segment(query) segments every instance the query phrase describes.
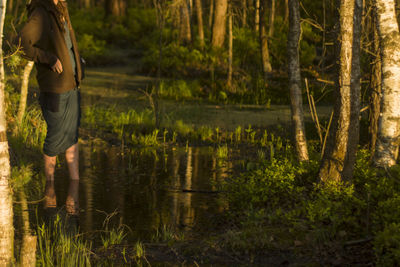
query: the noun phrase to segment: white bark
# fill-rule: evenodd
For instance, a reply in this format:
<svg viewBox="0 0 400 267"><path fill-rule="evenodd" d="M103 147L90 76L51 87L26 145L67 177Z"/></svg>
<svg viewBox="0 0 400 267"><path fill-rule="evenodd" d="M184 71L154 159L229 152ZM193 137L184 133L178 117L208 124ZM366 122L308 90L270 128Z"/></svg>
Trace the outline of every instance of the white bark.
<svg viewBox="0 0 400 267"><path fill-rule="evenodd" d="M379 120L378 137L374 161L375 165L382 167L389 167L395 165L398 155L398 150L400 130L400 50L399 46L400 42L399 27L396 19L395 4L394 0L375 0L377 19L377 24L380 40L382 64L382 108Z"/></svg>
<svg viewBox="0 0 400 267"><path fill-rule="evenodd" d="M29 61L25 67L24 69L22 82L21 87L21 93L19 107L17 115L17 120L18 124L21 124L23 117L25 112L27 99L28 91L28 87L30 74L32 70L34 63L33 61Z"/></svg>
<svg viewBox="0 0 400 267"><path fill-rule="evenodd" d="M0 5L0 266L6 266L11 265L13 258L13 241L14 237L13 218L13 211L11 190L9 182L10 176L10 167L8 145L6 131L5 105L4 100L5 77L4 72L3 57L2 42L5 14L6 0L1 0Z"/></svg>
<svg viewBox="0 0 400 267"><path fill-rule="evenodd" d="M304 120L302 102L301 79L299 53L300 29L300 21L299 0L289 0L290 11L288 45L288 70L290 93L291 105L292 123L294 131L294 136L297 155L300 161L309 161L306 137L304 124Z"/></svg>

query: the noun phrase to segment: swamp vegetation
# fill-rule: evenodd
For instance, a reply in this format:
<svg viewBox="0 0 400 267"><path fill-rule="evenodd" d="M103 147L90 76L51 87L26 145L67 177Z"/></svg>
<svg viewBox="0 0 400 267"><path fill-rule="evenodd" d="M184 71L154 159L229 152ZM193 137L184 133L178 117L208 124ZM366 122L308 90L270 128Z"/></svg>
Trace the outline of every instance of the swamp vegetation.
<svg viewBox="0 0 400 267"><path fill-rule="evenodd" d="M41 151L47 129L38 102L38 91L34 69L30 77L26 111L22 119L18 119L23 71L27 63L11 42L26 17L21 1L15 0L8 7L5 26L6 44L3 48L6 58L5 102L10 156L15 235L13 264L24 266L130 266L230 265L249 266L396 266L400 264L400 167L396 165L379 168L373 164L375 143L379 143L378 124L373 119L377 111L377 66L381 47L376 37L383 34L384 26L374 32L376 21L373 7L383 1L356 1L342 0L353 7L338 15L339 6L333 1L218 0L204 1L124 0L102 1L71 1L70 12L82 55L89 64L82 87L82 113L80 135L80 183L70 183L64 158L58 157L55 184L45 183ZM303 131L307 137L304 143L308 159L301 159L293 131L290 86L303 102ZM363 32L359 34L361 51L353 57L353 61L338 60L340 76L335 70L335 45L340 35L343 59L357 46L357 40L344 40L343 16L357 24L352 34L357 35L357 27L362 24ZM337 114L348 116L346 131L360 133L355 144L352 136L336 141L334 137L342 122ZM322 158L329 167L331 158L337 159L339 176L320 176ZM332 151L343 139L348 147L343 163ZM287 75L286 65L296 56L301 67L297 74ZM68 200L75 199L80 212L78 218L67 215ZM335 112L341 107L339 113L333 113L333 103L346 93L358 98L336 104ZM287 39L296 40L291 56L287 60ZM343 176L343 167L352 156L355 162ZM361 61L360 73L357 77L357 61ZM359 102L356 113L353 109L354 102ZM346 71L343 65L354 68Z"/></svg>

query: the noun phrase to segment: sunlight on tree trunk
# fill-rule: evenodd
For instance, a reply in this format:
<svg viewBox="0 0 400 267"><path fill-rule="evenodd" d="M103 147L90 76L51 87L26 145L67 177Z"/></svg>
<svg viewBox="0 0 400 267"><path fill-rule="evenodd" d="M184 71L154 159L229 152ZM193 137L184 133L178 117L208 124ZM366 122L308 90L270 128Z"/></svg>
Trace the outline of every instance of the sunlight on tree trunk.
<svg viewBox="0 0 400 267"><path fill-rule="evenodd" d="M185 44L189 44L192 40L191 31L190 19L189 10L188 4L186 0L182 0L180 3L180 9L179 7L180 13L180 39L181 43Z"/></svg>
<svg viewBox="0 0 400 267"><path fill-rule="evenodd" d="M228 4L228 0L215 0L215 8L213 25L212 34L212 47L214 48L218 48L223 46L225 40L226 30L226 20Z"/></svg>
<svg viewBox="0 0 400 267"><path fill-rule="evenodd" d="M23 74L21 86L21 93L18 111L17 116L17 124L21 124L23 117L25 113L27 99L28 91L28 87L30 74L32 70L34 63L33 61L29 61L26 65L24 69Z"/></svg>
<svg viewBox="0 0 400 267"><path fill-rule="evenodd" d="M229 4L228 19L228 66L228 72L227 85L230 91L231 90L232 91L232 85L233 65L233 17L231 4Z"/></svg>
<svg viewBox="0 0 400 267"><path fill-rule="evenodd" d="M360 43L361 21L362 0L342 0L340 3L340 25L338 42L339 48L339 62L340 62L337 86L337 91L333 122L329 134L326 150L323 157L320 169L319 176L322 181L330 181L351 180L355 163L355 157L359 136L360 87L360 65L359 61L360 55Z"/></svg>
<svg viewBox="0 0 400 267"><path fill-rule="evenodd" d="M375 0L376 5L377 25L380 41L380 46L382 62L382 91L381 114L379 121L378 135L375 152L374 163L377 166L386 168L395 165L398 155L398 151L400 131L400 45L400 40L399 27L396 19L395 6L394 0Z"/></svg>
<svg viewBox="0 0 400 267"><path fill-rule="evenodd" d="M370 99L369 122L369 128L370 142L369 146L371 153L371 159L374 159L377 138L379 121L379 116L381 108L380 106L382 89L381 85L382 77L382 72L381 74L382 67L380 53L379 42L379 38L378 33L376 27L376 21L374 18L373 32L374 30L373 39L373 53L375 56L373 59L372 67L371 82L371 86L372 90Z"/></svg>
<svg viewBox="0 0 400 267"><path fill-rule="evenodd" d="M205 45L204 36L203 19L202 3L201 0L196 0L195 4L196 6L197 21L198 25L198 30L200 46L203 48Z"/></svg>
<svg viewBox="0 0 400 267"><path fill-rule="evenodd" d="M270 61L269 49L268 44L268 40L266 20L266 13L268 4L267 0L261 0L260 13L260 28L259 32L260 40L261 54L263 71L264 75L264 80L266 84L269 75L272 71L272 69Z"/></svg>
<svg viewBox="0 0 400 267"><path fill-rule="evenodd" d="M31 233L29 218L29 214L28 205L25 193L21 187L19 193L21 205L22 215L23 233L21 249L20 256L20 265L26 267L32 267L36 266L36 255L37 237Z"/></svg>
<svg viewBox="0 0 400 267"><path fill-rule="evenodd" d="M10 185L10 166L7 136L6 131L6 119L5 114L6 114L4 94L5 86L5 80L2 45L3 43L3 33L5 14L6 0L1 0L0 5L0 84L0 266L9 266L13 261L14 234L13 219L12 193Z"/></svg>
<svg viewBox="0 0 400 267"><path fill-rule="evenodd" d="M254 18L254 30L257 34L259 32L260 18L260 1L262 0L254 0Z"/></svg>
<svg viewBox="0 0 400 267"><path fill-rule="evenodd" d="M290 10L289 21L288 46L288 71L290 92L291 106L292 121L296 151L300 161L309 161L306 137L304 125L303 107L302 98L300 65L299 54L300 32L300 21L299 0L289 0L289 6Z"/></svg>

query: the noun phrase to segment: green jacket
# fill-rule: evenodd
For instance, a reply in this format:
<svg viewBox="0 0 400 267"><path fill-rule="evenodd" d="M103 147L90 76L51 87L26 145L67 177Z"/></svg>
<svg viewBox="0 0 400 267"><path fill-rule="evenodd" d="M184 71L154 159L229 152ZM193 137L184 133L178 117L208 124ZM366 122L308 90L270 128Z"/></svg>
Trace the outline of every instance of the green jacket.
<svg viewBox="0 0 400 267"><path fill-rule="evenodd" d="M20 33L20 43L26 58L34 61L37 69L37 79L41 92L63 93L78 87L82 78L82 67L74 31L70 25L70 35L74 51L76 66L76 76L74 76L69 52L65 42L64 33L57 24L56 16L48 6L43 2L38 1L35 5L28 8L30 14L27 22L24 26ZM60 75L51 69L58 57L63 67L63 71Z"/></svg>

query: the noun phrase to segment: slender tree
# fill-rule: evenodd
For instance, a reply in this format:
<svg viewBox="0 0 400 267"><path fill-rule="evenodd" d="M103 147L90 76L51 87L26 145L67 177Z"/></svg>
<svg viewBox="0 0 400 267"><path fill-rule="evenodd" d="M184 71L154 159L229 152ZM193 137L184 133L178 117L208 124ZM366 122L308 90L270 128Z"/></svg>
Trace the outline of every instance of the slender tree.
<svg viewBox="0 0 400 267"><path fill-rule="evenodd" d="M381 96L382 88L381 83L382 79L382 74L381 72L382 68L379 43L379 38L376 26L376 21L374 18L373 33L373 38L372 42L374 55L372 59L371 88L370 104L369 115L369 127L370 143L369 145L371 153L371 158L374 158L376 144L378 132L379 115L381 111ZM376 18L375 14L373 17Z"/></svg>
<svg viewBox="0 0 400 267"><path fill-rule="evenodd" d="M260 13L260 21L259 34L260 40L261 54L262 64L264 76L265 81L267 81L269 75L272 71L270 60L268 41L268 38L266 18L266 13L268 6L268 1L266 0L261 0Z"/></svg>
<svg viewBox="0 0 400 267"><path fill-rule="evenodd" d="M0 3L0 266L9 266L13 260L13 244L14 236L12 195L10 185L10 166L8 144L6 130L6 119L5 114L6 114L4 97L5 79L3 59L2 41L5 15L6 0L1 0Z"/></svg>
<svg viewBox="0 0 400 267"><path fill-rule="evenodd" d="M179 4L180 16L180 28L179 26L180 34L180 39L181 43L186 44L187 44L191 43L192 39L191 30L190 19L189 6L186 0L180 0Z"/></svg>
<svg viewBox="0 0 400 267"><path fill-rule="evenodd" d="M200 0L196 0L195 5L196 5L196 9L198 28L198 35L201 48L202 46L203 48L205 44L204 37L203 19L203 14L202 1Z"/></svg>
<svg viewBox="0 0 400 267"><path fill-rule="evenodd" d="M289 0L289 22L288 45L288 71L290 92L291 104L292 123L294 131L294 137L297 154L300 161L306 161L309 159L307 145L304 123L302 101L301 80L299 54L300 28L300 21L299 0Z"/></svg>
<svg viewBox="0 0 400 267"><path fill-rule="evenodd" d="M25 112L27 99L28 91L28 87L30 74L32 70L34 63L33 61L29 61L26 65L24 69L21 86L21 94L18 111L17 116L17 120L18 124L21 124L23 117Z"/></svg>
<svg viewBox="0 0 400 267"><path fill-rule="evenodd" d="M320 179L324 181L332 180L337 181L351 179L355 163L355 157L359 136L360 87L360 41L362 0L340 0L339 36L338 41L339 63L338 69L339 71L336 83L336 102L334 108L334 115L329 134L326 150L324 153L319 173Z"/></svg>
<svg viewBox="0 0 400 267"><path fill-rule="evenodd" d="M231 89L232 84L233 66L233 16L232 12L233 12L232 8L232 4L230 2L229 6L228 17L228 73L227 84L230 89Z"/></svg>
<svg viewBox="0 0 400 267"><path fill-rule="evenodd" d="M212 35L212 47L215 48L222 47L224 43L225 39L226 31L226 21L228 5L228 0L215 0L215 8L213 24Z"/></svg>
<svg viewBox="0 0 400 267"><path fill-rule="evenodd" d="M374 164L380 167L389 167L395 165L398 155L398 151L400 132L400 107L399 103L400 99L400 46L399 48L400 38L399 27L396 19L395 4L394 0L375 0L375 4L377 20L377 25L380 43L380 47L382 62L382 99L381 114L379 121L378 135L375 152L374 160Z"/></svg>

